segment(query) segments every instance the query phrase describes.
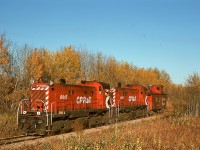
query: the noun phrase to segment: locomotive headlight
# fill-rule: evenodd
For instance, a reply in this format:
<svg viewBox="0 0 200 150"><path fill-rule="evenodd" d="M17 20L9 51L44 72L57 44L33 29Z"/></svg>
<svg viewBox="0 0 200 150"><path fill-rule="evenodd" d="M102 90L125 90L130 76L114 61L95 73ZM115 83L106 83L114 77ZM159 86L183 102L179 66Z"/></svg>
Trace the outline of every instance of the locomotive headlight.
<svg viewBox="0 0 200 150"><path fill-rule="evenodd" d="M23 123L27 122L26 121L26 119L21 119L20 121Z"/></svg>
<svg viewBox="0 0 200 150"><path fill-rule="evenodd" d="M26 114L27 112L28 111L23 111L23 114Z"/></svg>
<svg viewBox="0 0 200 150"><path fill-rule="evenodd" d="M37 111L37 115L40 115L42 113L38 112Z"/></svg>

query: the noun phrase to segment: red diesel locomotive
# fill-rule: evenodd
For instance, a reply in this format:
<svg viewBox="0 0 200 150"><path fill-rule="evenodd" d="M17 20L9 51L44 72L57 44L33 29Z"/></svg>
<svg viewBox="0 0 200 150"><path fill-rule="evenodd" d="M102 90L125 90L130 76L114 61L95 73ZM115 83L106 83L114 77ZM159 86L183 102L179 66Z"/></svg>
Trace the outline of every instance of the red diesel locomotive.
<svg viewBox="0 0 200 150"><path fill-rule="evenodd" d="M122 88L120 85L118 87L112 88L106 83L94 81L82 81L80 84L76 85L65 84L65 80L61 80L62 82L58 84L52 82L48 83L38 82L31 85L30 92L30 99L24 99L20 101L17 113L17 117L18 129L23 131L26 134L37 134L41 135L62 133L71 131L76 130L77 126L83 128L88 128L106 124L117 121L128 120L140 117L147 116L148 111L163 110L166 106L167 95L163 91L163 87L154 85L147 88L143 86L128 85Z"/></svg>

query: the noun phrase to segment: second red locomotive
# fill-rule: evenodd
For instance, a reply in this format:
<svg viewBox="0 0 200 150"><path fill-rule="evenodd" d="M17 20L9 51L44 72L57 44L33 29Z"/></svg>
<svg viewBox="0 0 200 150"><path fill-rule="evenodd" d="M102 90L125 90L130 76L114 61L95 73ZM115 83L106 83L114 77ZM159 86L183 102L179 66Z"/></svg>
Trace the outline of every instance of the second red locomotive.
<svg viewBox="0 0 200 150"><path fill-rule="evenodd" d="M31 84L30 95L30 99L24 99L20 101L18 109L18 128L27 134L36 134L45 135L50 133L55 134L65 132L69 132L76 129L77 125L82 128L88 128L110 123L110 122L126 120L133 119L138 117L142 117L147 115L148 111L165 109L166 105L167 95L163 91L163 87L154 85L147 88L143 86L128 85L125 87L117 86L119 87L111 88L108 83L93 81L83 81L77 85L73 85L67 84L62 79L60 84L52 83L54 82L46 83L42 82L42 81Z"/></svg>

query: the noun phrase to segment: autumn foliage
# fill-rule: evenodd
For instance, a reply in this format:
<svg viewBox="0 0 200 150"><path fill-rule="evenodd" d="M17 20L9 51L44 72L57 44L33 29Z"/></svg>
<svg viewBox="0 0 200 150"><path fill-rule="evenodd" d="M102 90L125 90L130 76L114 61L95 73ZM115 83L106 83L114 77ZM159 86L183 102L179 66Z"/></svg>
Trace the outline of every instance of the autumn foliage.
<svg viewBox="0 0 200 150"><path fill-rule="evenodd" d="M62 79L65 79L67 84L76 84L83 80L95 80L108 83L113 87L117 86L119 81L122 85L133 84L148 86L154 84L163 85L165 89L165 92L169 94L169 106L172 110L182 114L199 115L200 106L199 101L200 86L199 83L199 75L197 74L189 76L185 86L181 85L177 85L172 83L169 75L166 71L155 68L140 68L133 64L131 64L125 61L117 61L114 57L105 55L100 52L95 53L87 50L81 50L81 47L77 50L71 46L67 46L55 51L51 51L44 48L31 48L26 45L20 47L12 45L11 42L6 39L5 34L1 34L0 37L0 107L0 111L16 111L18 102L23 98L29 98L30 79L36 81L41 78L46 82L58 82Z"/></svg>

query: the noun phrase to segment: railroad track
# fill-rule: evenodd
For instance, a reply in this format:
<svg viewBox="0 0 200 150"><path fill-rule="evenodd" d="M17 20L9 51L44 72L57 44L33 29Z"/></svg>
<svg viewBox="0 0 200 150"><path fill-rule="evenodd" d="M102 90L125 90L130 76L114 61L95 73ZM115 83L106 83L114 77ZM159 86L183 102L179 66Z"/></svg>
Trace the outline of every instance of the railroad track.
<svg viewBox="0 0 200 150"><path fill-rule="evenodd" d="M45 137L43 136L33 136L19 135L21 136L17 136L6 138L4 138L0 139L0 146L7 145L15 143L19 143L20 142L33 140Z"/></svg>

